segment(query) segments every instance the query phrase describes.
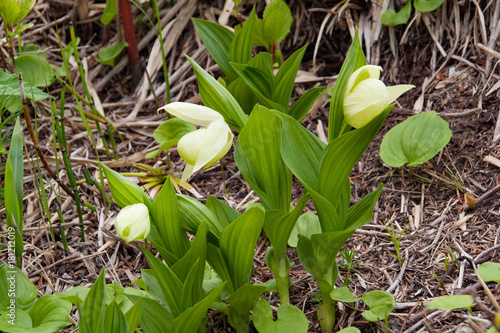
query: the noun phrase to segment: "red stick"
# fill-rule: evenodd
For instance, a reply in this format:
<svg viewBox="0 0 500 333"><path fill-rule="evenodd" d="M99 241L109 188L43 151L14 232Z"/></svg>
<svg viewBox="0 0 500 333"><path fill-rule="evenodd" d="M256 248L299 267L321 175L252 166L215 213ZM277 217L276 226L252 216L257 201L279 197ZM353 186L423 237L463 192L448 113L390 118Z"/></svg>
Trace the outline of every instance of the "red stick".
<svg viewBox="0 0 500 333"><path fill-rule="evenodd" d="M119 0L119 6L121 15L121 19L125 37L125 39L128 44L129 45L127 49L129 58L129 62L131 70L134 87L138 84L141 79L141 73L139 61L139 57L134 27L133 22L129 0Z"/></svg>

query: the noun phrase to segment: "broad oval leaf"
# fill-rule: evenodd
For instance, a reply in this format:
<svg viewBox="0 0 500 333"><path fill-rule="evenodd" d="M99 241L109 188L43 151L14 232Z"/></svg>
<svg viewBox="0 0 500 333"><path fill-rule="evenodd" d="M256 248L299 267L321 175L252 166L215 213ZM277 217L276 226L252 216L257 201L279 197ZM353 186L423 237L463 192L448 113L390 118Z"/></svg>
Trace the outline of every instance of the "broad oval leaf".
<svg viewBox="0 0 500 333"><path fill-rule="evenodd" d="M339 287L341 288L336 288L331 291L330 296L333 300L343 302L352 303L357 301L361 299L362 298L355 298L354 296L347 287Z"/></svg>
<svg viewBox="0 0 500 333"><path fill-rule="evenodd" d="M48 86L52 84L54 80L54 72L52 68L48 62L41 56L36 54L24 54L16 57L16 73L23 73L23 80L29 83L33 86L38 87L44 87Z"/></svg>
<svg viewBox="0 0 500 333"><path fill-rule="evenodd" d="M123 50L124 48L129 46L127 42L123 42L106 47L105 47L99 50L97 61L103 64L108 65L114 68L115 60Z"/></svg>
<svg viewBox="0 0 500 333"><path fill-rule="evenodd" d="M267 44L270 45L276 45L283 41L290 31L293 20L292 14L288 6L284 1L280 0L274 0L266 6L263 14L264 28L264 32Z"/></svg>
<svg viewBox="0 0 500 333"><path fill-rule="evenodd" d="M398 12L391 8L388 9L382 14L381 19L382 23L389 26L394 26L402 24L406 24L408 22L411 12L411 5L412 1L408 0L403 8Z"/></svg>
<svg viewBox="0 0 500 333"><path fill-rule="evenodd" d="M339 333L360 333L360 330L354 327L348 327L343 329L339 331L337 332Z"/></svg>
<svg viewBox="0 0 500 333"><path fill-rule="evenodd" d="M440 7L443 4L444 0L414 0L414 5L415 9L421 12L428 12L433 11ZM407 1L410 2L412 1Z"/></svg>
<svg viewBox="0 0 500 333"><path fill-rule="evenodd" d="M385 163L392 167L400 167L407 163L410 167L422 164L430 159L438 153L451 139L452 133L447 122L437 115L435 111L428 111L413 116L391 129L385 136L381 145L380 152L380 156Z"/></svg>
<svg viewBox="0 0 500 333"><path fill-rule="evenodd" d="M428 304L427 309L453 310L463 308L469 308L475 305L473 297L470 295L454 295L450 296L444 296L437 298L433 300Z"/></svg>
<svg viewBox="0 0 500 333"><path fill-rule="evenodd" d="M318 216L310 212L306 212L306 213L300 216L297 221L292 231L288 240L288 245L292 247L297 247L298 239L298 235L300 234L310 238L313 234L317 234L322 232L321 225Z"/></svg>
<svg viewBox="0 0 500 333"><path fill-rule="evenodd" d="M255 305L253 313L253 321L256 328L260 333L278 333L282 332L293 333L306 333L308 329L308 320L302 311L298 308L289 304L282 304L277 311L277 320L273 321L273 315L271 307L267 300L261 299Z"/></svg>
<svg viewBox="0 0 500 333"><path fill-rule="evenodd" d="M500 263L491 262L487 262L482 264L478 267L478 273L483 280L487 282L489 281L493 281L497 283L500 283Z"/></svg>
<svg viewBox="0 0 500 333"><path fill-rule="evenodd" d="M364 294L362 298L363 302L370 307L370 310L362 313L363 317L369 321L382 321L389 316L395 305L395 300L393 295L385 291L379 290L375 290Z"/></svg>

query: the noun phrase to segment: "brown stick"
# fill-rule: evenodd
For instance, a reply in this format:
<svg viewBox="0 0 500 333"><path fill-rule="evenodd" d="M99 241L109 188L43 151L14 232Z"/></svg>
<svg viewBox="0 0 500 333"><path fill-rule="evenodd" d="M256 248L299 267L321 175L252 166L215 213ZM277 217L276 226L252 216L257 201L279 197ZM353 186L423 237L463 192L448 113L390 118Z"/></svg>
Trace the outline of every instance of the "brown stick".
<svg viewBox="0 0 500 333"><path fill-rule="evenodd" d="M40 148L32 126L26 99L22 77L22 73L19 73L19 80L20 90L23 108L23 112L28 130L33 143L42 163L49 174L64 191L71 197L75 200L75 196L71 188L64 184L59 178L53 171L49 165L43 152Z"/></svg>

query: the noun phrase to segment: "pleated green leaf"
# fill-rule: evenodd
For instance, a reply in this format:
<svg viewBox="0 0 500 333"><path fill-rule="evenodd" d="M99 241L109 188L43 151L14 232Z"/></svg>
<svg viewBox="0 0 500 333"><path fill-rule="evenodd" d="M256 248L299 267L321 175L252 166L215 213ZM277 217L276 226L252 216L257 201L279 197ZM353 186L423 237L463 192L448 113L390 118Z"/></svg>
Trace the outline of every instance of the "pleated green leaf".
<svg viewBox="0 0 500 333"><path fill-rule="evenodd" d="M324 93L326 89L325 87L316 87L310 89L304 94L293 104L288 113L292 117L296 119L297 121L301 122L308 113L313 105L318 99Z"/></svg>
<svg viewBox="0 0 500 333"><path fill-rule="evenodd" d="M204 327L206 326L205 319L206 313L208 309L215 300L218 297L225 286L225 283L223 283L217 287L210 292L207 296L197 303L192 307L186 310L176 318L173 322L171 332L174 333L197 332L200 326Z"/></svg>
<svg viewBox="0 0 500 333"><path fill-rule="evenodd" d="M281 66L276 76L276 88L272 93L271 100L281 105L286 112L285 113L289 114L289 105L292 92L295 84L295 80L306 49L308 45L306 45L301 48L293 53Z"/></svg>
<svg viewBox="0 0 500 333"><path fill-rule="evenodd" d="M252 57L252 53L253 45L252 41L253 39L254 26L256 18L255 10L255 6L254 6L250 15L247 20L243 23L243 27L237 32L230 46L229 51L229 57L230 61L236 63L245 64L249 62Z"/></svg>
<svg viewBox="0 0 500 333"><path fill-rule="evenodd" d="M263 204L266 209L275 209L284 211L288 211L290 203L291 197L292 174L282 159L280 150L281 146L281 123L280 119L276 114L264 107L260 106L256 106L252 112L245 128L241 132L236 147L234 157L239 169L246 180L252 188L259 196Z"/></svg>
<svg viewBox="0 0 500 333"><path fill-rule="evenodd" d="M228 315L228 320L232 327L236 329L236 331L247 331L250 324L250 319L249 315L252 308L262 294L269 290L266 286L254 284L249 284L247 283L238 289L226 300L230 305Z"/></svg>
<svg viewBox="0 0 500 333"><path fill-rule="evenodd" d="M115 300L113 300L111 304L106 308L104 319L104 332L108 333L121 333L130 331L127 321L123 313L120 309Z"/></svg>
<svg viewBox="0 0 500 333"><path fill-rule="evenodd" d="M159 303L152 299L146 297L142 299L141 304L141 310L142 314L140 322L141 327L144 333L154 333L166 331L169 332L172 325L174 319L172 314Z"/></svg>
<svg viewBox="0 0 500 333"><path fill-rule="evenodd" d="M266 211L265 216L264 229L275 251L280 255L285 255L288 240L293 229L303 210L309 199L309 195L303 195L299 200L295 208L291 211L270 210Z"/></svg>
<svg viewBox="0 0 500 333"><path fill-rule="evenodd" d="M245 125L248 117L244 112L235 99L224 86L204 70L193 60L190 57L186 56L190 62L196 75L199 87L200 96L204 105L222 114L227 124L229 124L235 131L239 132Z"/></svg>
<svg viewBox="0 0 500 333"><path fill-rule="evenodd" d="M333 89L330 105L328 141L329 143L344 133L350 127L344 122L343 107L344 96L348 81L352 73L357 69L367 64L359 40L359 36L357 30L340 71L339 76Z"/></svg>
<svg viewBox="0 0 500 333"><path fill-rule="evenodd" d="M104 268L102 269L97 280L94 283L83 302L77 300L77 305L80 319L79 324L80 332L85 333L104 333L104 327L106 296L105 288L106 289Z"/></svg>
<svg viewBox="0 0 500 333"><path fill-rule="evenodd" d="M306 129L298 122L294 119L288 116L282 115L282 129L281 152L283 159L294 175L307 187L318 190L319 186L320 162L326 145L317 137Z"/></svg>
<svg viewBox="0 0 500 333"><path fill-rule="evenodd" d="M151 200L139 186L120 174L107 167L104 164L100 163L99 164L103 169L105 173L109 185L111 189L113 199L117 205L123 208L129 205L140 203L145 204L150 210L151 206Z"/></svg>
<svg viewBox="0 0 500 333"><path fill-rule="evenodd" d="M254 269L253 259L255 250L255 246L261 232L264 221L264 212L256 208L252 208L246 212L222 231L220 238L220 248L228 267L231 278L234 284L234 288L237 289L245 284L249 282L250 278L253 273Z"/></svg>
<svg viewBox="0 0 500 333"><path fill-rule="evenodd" d="M329 143L323 154L319 178L319 193L335 206L339 215L341 221L343 221L346 214L349 203L350 195L350 187L347 182L351 171L368 145L373 139L385 120L392 107L390 106L378 116L365 126L343 135ZM338 230L345 229L343 225Z"/></svg>
<svg viewBox="0 0 500 333"><path fill-rule="evenodd" d="M19 119L17 118L14 128L7 160L5 174L5 185L4 192L7 226L11 228L16 225L20 233L22 233L23 227L23 175L24 171L23 158L23 137Z"/></svg>
<svg viewBox="0 0 500 333"><path fill-rule="evenodd" d="M230 48L235 36L233 32L219 24L201 19L192 18L196 29L203 43L212 57L219 66L230 81L236 79L237 77L229 63L230 61Z"/></svg>
<svg viewBox="0 0 500 333"><path fill-rule="evenodd" d="M180 211L175 191L169 177L168 177L157 197L154 201L151 208L150 213L152 217L152 221L157 229L159 238L162 242L166 250L167 250L180 258L186 254L190 247L188 238L186 232L182 229L181 224Z"/></svg>
<svg viewBox="0 0 500 333"><path fill-rule="evenodd" d="M240 213L227 204L209 195L208 194L207 199L206 206L215 216L218 221L222 222L222 224L227 226L239 217Z"/></svg>
<svg viewBox="0 0 500 333"><path fill-rule="evenodd" d="M204 205L194 198L184 195L178 194L177 197L181 213L182 225L184 229L191 233L196 233L199 226L202 222L207 222L209 229L208 240L214 244L218 245L220 235L223 229L227 226L224 222L224 220L217 219L213 212Z"/></svg>

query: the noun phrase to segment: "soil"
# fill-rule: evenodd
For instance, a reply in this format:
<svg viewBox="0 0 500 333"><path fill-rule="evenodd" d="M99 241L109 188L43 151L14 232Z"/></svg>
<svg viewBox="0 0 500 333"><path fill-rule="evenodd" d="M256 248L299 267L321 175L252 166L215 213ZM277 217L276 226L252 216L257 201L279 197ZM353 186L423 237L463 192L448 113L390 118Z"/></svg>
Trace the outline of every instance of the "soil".
<svg viewBox="0 0 500 333"><path fill-rule="evenodd" d="M351 41L350 29L357 25L363 33L363 46L372 63L384 68L382 79L389 85L408 83L417 87L401 97L377 136L360 159L351 175L353 204L383 183L383 190L370 223L353 234L343 248L355 250L357 267L351 270L349 289L358 297L371 290L388 290L395 296L396 306L387 323L368 323L361 314L366 308L362 302L338 304L336 331L353 325L363 332L455 332L475 332L468 323L466 310L441 311L425 310L427 302L439 296L455 294L473 294L479 306L473 308L475 315L488 319L492 305L479 285L472 266L488 261L499 262L500 202L497 192L486 193L499 185L499 141L495 129L500 108L499 29L495 29L500 10L499 1L468 1L448 1L430 16L429 30L420 15L409 25L381 28L378 38L372 34L378 26L374 17L378 1L358 0L343 5L333 1L293 1L289 2L294 18L291 35L280 45L285 58L306 43L310 43L300 70L316 77L311 81L297 84L294 100L312 86L333 85ZM38 289L39 296L63 291L75 286L91 286L104 264L108 283L119 282L125 287L140 277L140 269L147 267L137 244L126 244L117 237L112 224L120 208L113 203L108 211L98 190L86 184L81 185L83 198L97 207L97 213L84 208L86 243L81 243L76 206L65 193L61 193L62 209L68 228L69 253L65 253L59 241L55 246L49 238L47 219L58 225L56 197L45 176L44 183L49 194L50 217L44 216L36 189L38 183L33 144L24 125L25 141L30 163L26 163L24 186L24 232L25 250L23 270ZM88 62L89 72L109 120L117 126L123 137L117 145L118 162L105 155L99 138L100 157L118 172L143 172L128 162L143 163L179 177L184 165L175 148L170 150L170 169L164 152L155 159L145 159L145 153L159 148L153 137L153 130L167 118L157 113L154 98L141 100L141 89L134 90L128 65L115 73L95 60L98 49L117 34L115 21L105 27L100 21L103 3L91 3L86 18L69 15L74 2L63 0L40 0L26 20L35 24L23 37L23 44L32 43L48 50L47 59L55 66L61 65L56 28L47 24L59 19L58 30L63 44L70 42L68 19L74 20L77 37L81 37L80 56ZM412 115L433 109L448 122L453 133L451 141L438 155L420 166L392 168L384 164L379 155L380 144L388 130ZM212 195L243 211L247 204L258 200L241 175L230 152L222 161L223 172L219 163L195 175L189 182L203 198ZM193 56L202 45L191 23L186 23L171 49L168 59L173 100L199 102L196 81L182 54ZM301 265L294 248L290 248L292 287L291 303L303 310L309 320L309 332L321 332L315 312L320 301L315 280ZM76 179L83 179L83 165L95 176L97 156L74 108L75 100L67 94L65 121L71 133L68 137ZM40 145L53 164L54 153L48 104L43 102L30 112L37 122ZM264 282L272 278L264 259L269 242L263 233L257 244L252 282ZM316 134L321 130L327 133L329 103L315 105L302 124ZM218 19L224 1L197 1L193 16L208 19ZM233 332L224 315L211 309L208 322L208 332ZM144 38L150 26L135 7L136 31L139 41ZM218 77L221 73L204 50L194 59ZM155 38L140 51L142 69L147 67ZM248 15L254 2L261 14L265 1L243 1L239 11ZM398 260L395 246L384 223L401 235ZM295 179L292 197L294 204L303 193L302 185ZM165 81L160 68L151 79L156 89ZM464 196L466 192L479 199L474 209L469 209ZM280 306L276 292L263 295L274 306ZM47 90L52 96L59 96L62 85L55 83ZM488 283L491 292L500 301L499 284ZM126 118L138 103L142 105L133 119ZM339 287L345 280L346 270L340 266ZM160 106L166 102L164 92L157 96ZM79 87L79 75L74 67L72 76ZM99 241L99 225L104 228L104 241ZM0 250L0 261L6 261L6 248ZM5 209L0 206L0 221L5 220ZM314 60L314 48L320 34L318 51ZM230 16L228 26L234 26L238 21ZM315 211L311 200L305 211ZM0 156L1 171L7 156ZM6 234L5 224L0 224L0 233ZM128 62L125 52L120 61ZM147 192L154 197L155 187ZM152 93L146 83L147 97ZM69 181L62 172L61 181ZM487 45L489 52L477 45ZM479 321L483 333L487 328Z"/></svg>

